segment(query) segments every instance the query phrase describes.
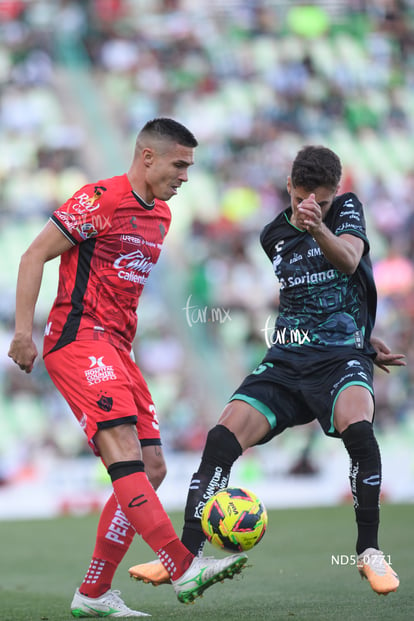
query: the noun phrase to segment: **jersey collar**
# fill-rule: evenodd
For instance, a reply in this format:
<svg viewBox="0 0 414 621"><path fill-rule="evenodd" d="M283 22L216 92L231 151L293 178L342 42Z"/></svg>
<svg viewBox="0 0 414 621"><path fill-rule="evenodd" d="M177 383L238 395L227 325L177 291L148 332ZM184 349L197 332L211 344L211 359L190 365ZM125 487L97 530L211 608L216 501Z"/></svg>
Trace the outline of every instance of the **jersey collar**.
<svg viewBox="0 0 414 621"><path fill-rule="evenodd" d="M150 203L150 204L146 202L142 199L138 193L136 193L132 188L132 192L134 196L140 205L145 209L149 211L155 208L155 200Z"/></svg>

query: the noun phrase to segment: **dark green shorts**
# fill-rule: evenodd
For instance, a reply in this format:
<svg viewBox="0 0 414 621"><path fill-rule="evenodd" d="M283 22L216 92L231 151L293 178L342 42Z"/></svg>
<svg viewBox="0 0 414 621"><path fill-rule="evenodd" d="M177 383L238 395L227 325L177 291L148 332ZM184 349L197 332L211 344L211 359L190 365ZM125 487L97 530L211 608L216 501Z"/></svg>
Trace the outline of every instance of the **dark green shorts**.
<svg viewBox="0 0 414 621"><path fill-rule="evenodd" d="M340 437L333 423L334 407L339 394L346 388L355 384L367 388L374 398L373 385L373 361L371 357L352 351L337 351L319 352L310 352L305 355L289 355L279 359L271 349L260 365L249 375L244 380L229 400L239 400L245 401L263 414L269 422L271 430L259 443L263 444L289 427L305 424L317 419L327 436Z"/></svg>

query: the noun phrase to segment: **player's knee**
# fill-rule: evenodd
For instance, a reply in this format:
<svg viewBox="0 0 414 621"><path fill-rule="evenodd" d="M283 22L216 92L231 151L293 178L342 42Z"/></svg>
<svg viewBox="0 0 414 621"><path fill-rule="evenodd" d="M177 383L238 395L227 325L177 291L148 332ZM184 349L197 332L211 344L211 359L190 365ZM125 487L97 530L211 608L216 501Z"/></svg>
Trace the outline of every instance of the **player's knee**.
<svg viewBox="0 0 414 621"><path fill-rule="evenodd" d="M218 424L210 430L207 436L207 440L205 446L202 459L208 463L216 464L217 463L230 468L236 460L242 453L242 449L235 435L226 427L224 425Z"/></svg>
<svg viewBox="0 0 414 621"><path fill-rule="evenodd" d="M347 427L341 434L342 440L351 458L358 460L365 458L370 454L374 454L377 456L379 451L377 442L375 437L372 423L366 420L364 420L348 425Z"/></svg>

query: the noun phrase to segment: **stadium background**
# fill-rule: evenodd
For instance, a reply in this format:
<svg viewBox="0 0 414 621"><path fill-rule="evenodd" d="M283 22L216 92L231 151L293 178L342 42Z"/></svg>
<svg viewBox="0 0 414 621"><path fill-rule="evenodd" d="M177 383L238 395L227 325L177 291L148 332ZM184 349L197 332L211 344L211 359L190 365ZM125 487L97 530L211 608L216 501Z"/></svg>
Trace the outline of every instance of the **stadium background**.
<svg viewBox="0 0 414 621"><path fill-rule="evenodd" d="M200 141L189 182L172 201L173 226L161 260L149 281L140 306L135 355L150 385L160 418L169 473L159 492L168 507L182 509L189 476L198 461L205 434L241 377L260 360L278 304L272 268L258 244L260 228L287 204L285 184L292 157L303 144L322 143L336 150L344 163L343 190L354 190L364 202L380 299L376 332L395 350L407 354L407 369L376 373L377 429L384 460L384 498L392 502L414 502L412 356L414 299L414 3L410 0L283 2L276 0L102 0L78 1L0 0L0 261L0 514L1 518L31 517L90 511L100 506L108 493L108 478L97 460L89 454L84 438L67 407L53 387L40 359L31 375L25 375L6 357L13 328L15 283L20 256L52 211L83 183L126 171L137 131L150 117L171 116L187 125ZM232 480L254 488L270 507L334 504L348 499L347 462L341 443L324 438L316 426L289 431L266 447L249 451L236 466ZM55 293L58 261L47 265L36 315L36 335L39 351L46 317Z"/></svg>

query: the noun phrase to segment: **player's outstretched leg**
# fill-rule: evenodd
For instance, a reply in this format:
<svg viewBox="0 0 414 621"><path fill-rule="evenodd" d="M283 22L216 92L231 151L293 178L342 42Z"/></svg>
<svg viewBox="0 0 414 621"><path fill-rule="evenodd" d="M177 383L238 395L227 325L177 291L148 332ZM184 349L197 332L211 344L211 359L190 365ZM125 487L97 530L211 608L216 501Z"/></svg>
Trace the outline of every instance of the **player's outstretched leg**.
<svg viewBox="0 0 414 621"><path fill-rule="evenodd" d="M71 613L76 618L100 617L111 618L119 618L146 617L152 615L130 609L123 601L120 596L120 592L116 590L110 590L96 598L91 598L81 594L77 588L71 604Z"/></svg>
<svg viewBox="0 0 414 621"><path fill-rule="evenodd" d="M247 560L247 555L243 553L241 554L234 554L223 559L216 559L208 557L195 557L193 563L181 578L172 582L175 591L179 600L185 603L189 603L199 596L210 586L219 581L223 581L226 578L233 578L233 576L241 571ZM137 580L157 586L171 583L170 575L162 564L157 560L132 567L129 570L131 577Z"/></svg>
<svg viewBox="0 0 414 621"><path fill-rule="evenodd" d="M219 490L227 486L232 465L242 453L242 449L235 435L223 425L218 424L209 431L198 472L193 475L189 488L185 510L185 521L181 539L183 543L193 554L198 556L202 554L203 549L206 538L201 527L201 517L204 506L208 499ZM156 586L170 582L170 576L159 560L133 566L129 570L130 575L136 580Z"/></svg>
<svg viewBox="0 0 414 621"><path fill-rule="evenodd" d="M145 474L143 461L139 460L123 462L115 462L108 467L116 497L123 512L129 522L156 554L171 576L174 589L179 600L184 603L192 601L212 585L227 578L232 578L235 573L239 573L247 560L247 555L243 554L234 555L223 559L215 559L197 560L178 538L167 514L154 490Z"/></svg>
<svg viewBox="0 0 414 621"><path fill-rule="evenodd" d="M201 596L205 590L214 584L227 578L232 579L234 575L240 573L248 558L245 553L231 555L221 559L217 559L210 557L195 557L192 563L186 572L178 579L172 582L174 590L179 600L183 603L190 603L197 597Z"/></svg>

